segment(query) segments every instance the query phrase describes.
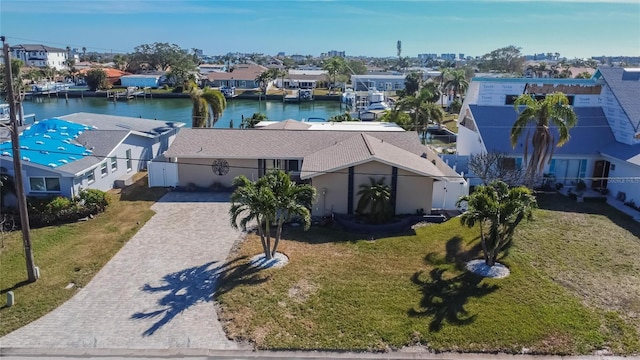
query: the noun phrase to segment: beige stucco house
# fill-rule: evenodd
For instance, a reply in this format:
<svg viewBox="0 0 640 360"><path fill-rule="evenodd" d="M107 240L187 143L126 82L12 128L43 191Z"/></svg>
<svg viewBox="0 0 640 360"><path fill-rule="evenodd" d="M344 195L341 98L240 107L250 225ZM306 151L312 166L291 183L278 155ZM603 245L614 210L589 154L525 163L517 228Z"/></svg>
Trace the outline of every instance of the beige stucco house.
<svg viewBox="0 0 640 360"><path fill-rule="evenodd" d="M353 214L358 202L360 185L370 184L370 177L383 180L392 188L392 200L396 214L414 214L421 209L428 214L435 208L455 209L455 200L469 191L465 180L445 163L427 146L422 145L415 132L381 131L311 131L303 129L182 129L162 159L154 160L150 166L150 186L173 186L192 189L230 186L237 175L244 175L254 181L271 169L283 169L296 181L309 183L317 189L318 197L312 209L312 215Z"/></svg>

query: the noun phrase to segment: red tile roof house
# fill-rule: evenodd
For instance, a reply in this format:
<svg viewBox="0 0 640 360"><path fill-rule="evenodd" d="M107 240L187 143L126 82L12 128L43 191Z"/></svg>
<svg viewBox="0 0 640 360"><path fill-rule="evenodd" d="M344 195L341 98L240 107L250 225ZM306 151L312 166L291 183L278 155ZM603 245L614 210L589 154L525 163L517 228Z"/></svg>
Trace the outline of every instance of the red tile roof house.
<svg viewBox="0 0 640 360"><path fill-rule="evenodd" d="M206 85L213 87L234 87L237 89L252 90L257 89L261 86L255 80L260 74L268 70L266 67L252 64L239 64L234 66L233 70L229 72L212 72L207 75Z"/></svg>
<svg viewBox="0 0 640 360"><path fill-rule="evenodd" d="M392 200L396 214L414 214L421 208L427 215L435 208L456 209L455 204L458 197L468 193L467 184L463 177L447 165L428 147L421 144L415 132L368 131L323 131L272 129L182 129L160 161L152 161L149 167L150 185L195 188L230 187L235 176L244 175L255 181L270 169L281 169L289 173L295 180L309 183L317 189L318 198L312 209L313 216L324 216L332 214L353 214L359 197L358 193L360 185L371 183L369 177L382 178L392 189Z"/></svg>

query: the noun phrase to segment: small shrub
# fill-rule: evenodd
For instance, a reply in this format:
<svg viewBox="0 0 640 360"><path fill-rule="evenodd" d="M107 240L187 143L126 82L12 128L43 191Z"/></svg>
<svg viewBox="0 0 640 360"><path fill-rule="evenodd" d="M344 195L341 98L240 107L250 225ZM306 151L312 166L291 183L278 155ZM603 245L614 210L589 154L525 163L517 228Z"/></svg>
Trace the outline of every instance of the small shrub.
<svg viewBox="0 0 640 360"><path fill-rule="evenodd" d="M53 213L57 213L63 210L64 210L68 209L72 207L73 203L70 199L60 196L54 198L49 202L47 207L47 211Z"/></svg>
<svg viewBox="0 0 640 360"><path fill-rule="evenodd" d="M108 193L95 189L88 189L86 190L82 190L79 194L79 198L81 201L82 205L91 210L99 211L103 211L109 203Z"/></svg>

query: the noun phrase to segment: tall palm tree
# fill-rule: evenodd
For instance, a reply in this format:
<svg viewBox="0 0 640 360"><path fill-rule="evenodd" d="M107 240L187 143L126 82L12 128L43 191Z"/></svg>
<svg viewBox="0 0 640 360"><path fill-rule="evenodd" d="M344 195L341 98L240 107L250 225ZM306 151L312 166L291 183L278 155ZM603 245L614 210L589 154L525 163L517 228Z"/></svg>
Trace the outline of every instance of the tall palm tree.
<svg viewBox="0 0 640 360"><path fill-rule="evenodd" d="M263 93L266 97L266 95L269 83L272 80L273 72L267 70L261 73L255 78L255 83L259 84L261 92L259 95L259 109L261 106L261 97Z"/></svg>
<svg viewBox="0 0 640 360"><path fill-rule="evenodd" d="M486 265L494 266L500 252L509 246L512 241L515 230L522 220L531 219L533 210L538 206L536 200L528 188L524 187L509 188L507 184L501 181L495 181L487 185L479 185L471 195L461 197L457 202L457 206L467 203L467 211L461 215L461 223L466 226L472 227L478 224L480 229L480 239Z"/></svg>
<svg viewBox="0 0 640 360"><path fill-rule="evenodd" d="M201 89L194 83L191 84L190 96L193 104L192 113L192 128L203 127L213 127L217 121L221 116L227 105L225 97L220 91L209 88Z"/></svg>
<svg viewBox="0 0 640 360"><path fill-rule="evenodd" d="M336 80L337 74L341 72L345 66L345 63L343 58L336 56L327 60L322 66L323 70L326 70L329 76L330 85L329 88L331 88L335 84Z"/></svg>
<svg viewBox="0 0 640 360"><path fill-rule="evenodd" d="M577 116L572 108L566 95L560 92L548 94L543 100L537 100L528 94L522 94L514 101L514 109L519 114L510 132L511 145L514 149L519 139L527 129L524 150L524 163L528 162L526 173L529 187L533 187L536 174L543 171L545 163L549 163L553 155L553 151L556 146L560 147L570 139L569 130L577 124ZM529 125L536 126L530 142L534 150L528 160L529 132ZM558 129L559 137L557 143L549 127L550 123Z"/></svg>
<svg viewBox="0 0 640 360"><path fill-rule="evenodd" d="M377 224L384 223L390 219L394 214L393 206L391 203L391 187L385 184L385 178L383 177L377 180L370 176L370 184L361 184L357 195L361 195L356 208L358 213L367 215L370 222Z"/></svg>
<svg viewBox="0 0 640 360"><path fill-rule="evenodd" d="M447 75L448 79L444 84L444 89L449 89L453 91L453 100L455 101L457 98L457 94L461 94L461 98L465 98L463 94L468 90L469 84L466 78L466 73L463 69L448 71Z"/></svg>
<svg viewBox="0 0 640 360"><path fill-rule="evenodd" d="M87 51L86 47L83 46L82 49L82 61L86 61L86 49Z"/></svg>

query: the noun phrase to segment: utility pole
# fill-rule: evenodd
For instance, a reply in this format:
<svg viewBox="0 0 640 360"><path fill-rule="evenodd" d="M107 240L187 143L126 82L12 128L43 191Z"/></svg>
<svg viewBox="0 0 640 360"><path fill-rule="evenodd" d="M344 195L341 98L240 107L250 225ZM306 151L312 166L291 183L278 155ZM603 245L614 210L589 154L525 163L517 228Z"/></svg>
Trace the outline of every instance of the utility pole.
<svg viewBox="0 0 640 360"><path fill-rule="evenodd" d="M19 140L19 134L16 113L16 101L14 93L9 44L5 43L5 36L0 36L3 46L3 50L5 62L5 71L7 94L7 100L9 104L11 129L10 127L12 147L12 153L14 169L14 175L21 225L27 270L28 282L34 282L39 278L34 264L34 260L31 243L28 213L26 199L23 182Z"/></svg>

